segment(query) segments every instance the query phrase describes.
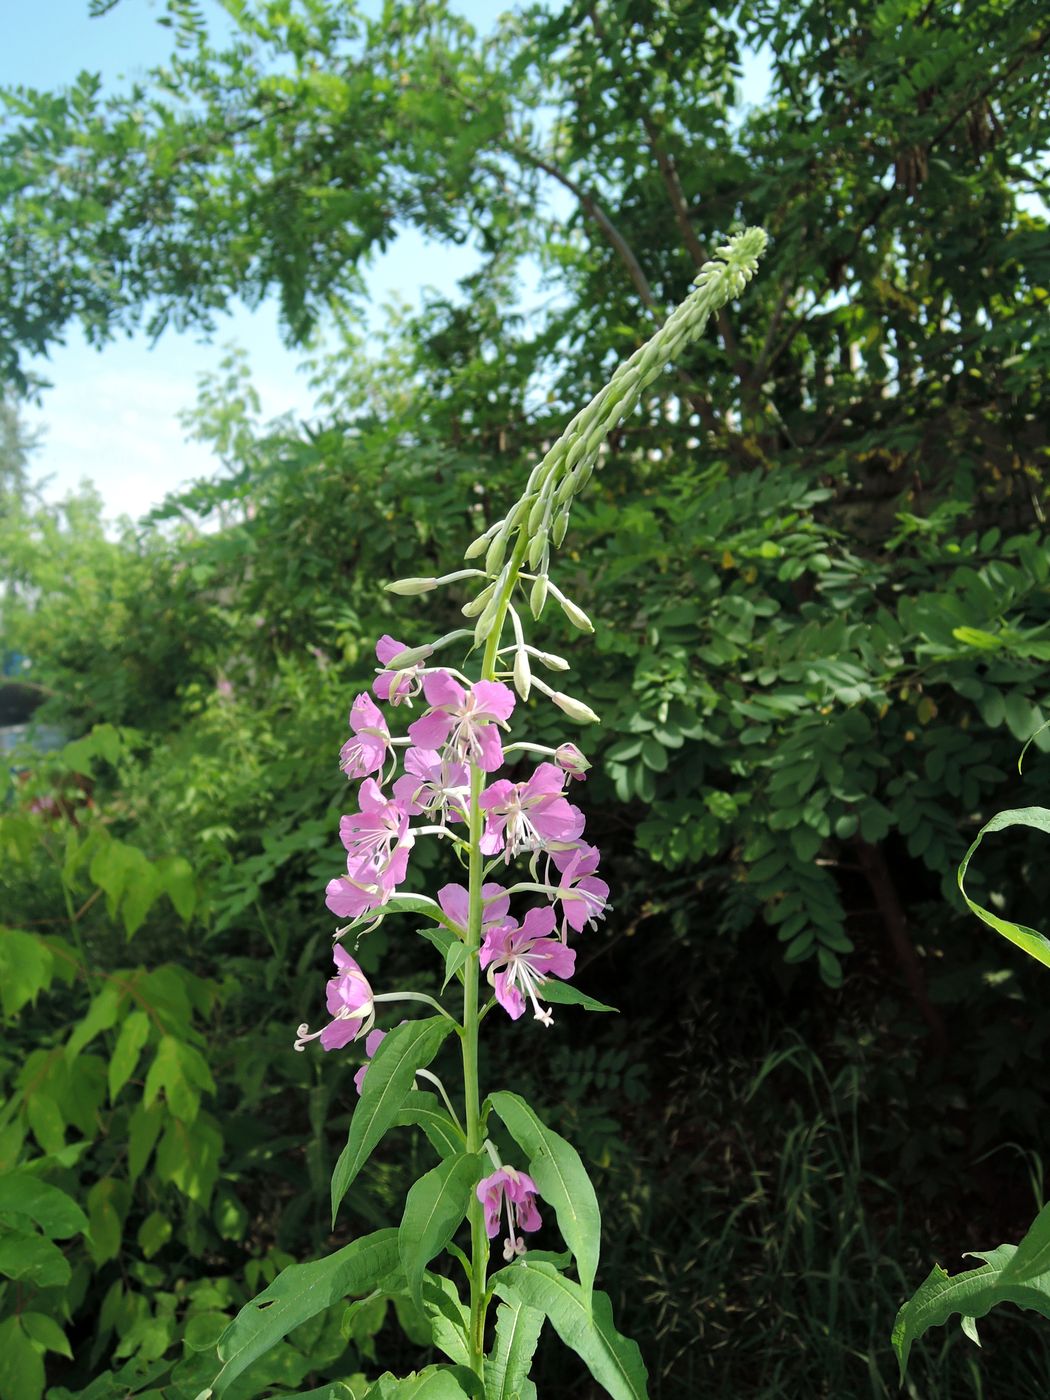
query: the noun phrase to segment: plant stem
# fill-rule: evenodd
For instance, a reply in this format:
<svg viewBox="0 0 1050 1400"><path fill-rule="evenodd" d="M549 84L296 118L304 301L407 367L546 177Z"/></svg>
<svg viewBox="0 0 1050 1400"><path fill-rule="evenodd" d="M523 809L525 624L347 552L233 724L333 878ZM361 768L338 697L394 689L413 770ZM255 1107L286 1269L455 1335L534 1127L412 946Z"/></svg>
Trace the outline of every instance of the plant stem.
<svg viewBox="0 0 1050 1400"><path fill-rule="evenodd" d="M479 1014L478 1009L478 956L482 939L483 911L482 886L484 875L480 842L483 830L483 814L479 804L484 774L472 762L469 816L469 905L467 955L464 965L463 1053L465 1110L468 1152L481 1152L484 1138L480 1112L478 1061ZM490 1246L485 1228L483 1208L476 1194L472 1192L468 1214L471 1232L470 1366L483 1382L484 1376L485 1319L488 1305L487 1274ZM518 537L484 653L481 680L494 679L498 650L504 622L528 543L525 531Z"/></svg>
<svg viewBox="0 0 1050 1400"><path fill-rule="evenodd" d="M463 1053L465 1114L468 1152L480 1152L482 1144L478 1067L478 956L481 940L482 918L482 858L480 848L482 817L479 801L482 778L481 770L472 763L471 771L469 878L469 908L467 954L464 964ZM472 1191L468 1212L471 1234L470 1366L483 1381L485 1301L489 1247L481 1203Z"/></svg>

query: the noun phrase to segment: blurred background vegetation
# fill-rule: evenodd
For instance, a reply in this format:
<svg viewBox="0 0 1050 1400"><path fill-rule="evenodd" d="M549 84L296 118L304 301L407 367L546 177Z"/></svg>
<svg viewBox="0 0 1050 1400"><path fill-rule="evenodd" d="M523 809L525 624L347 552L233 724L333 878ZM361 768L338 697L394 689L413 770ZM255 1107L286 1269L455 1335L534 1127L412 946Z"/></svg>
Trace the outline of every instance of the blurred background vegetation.
<svg viewBox="0 0 1050 1400"><path fill-rule="evenodd" d="M953 873L974 831L995 809L1047 801L1050 735L1039 736L1019 777L1017 753L1050 712L1047 153L1050 25L1040 2L593 0L520 6L478 33L441 0L389 4L369 19L348 0L227 0L237 37L217 42L191 2L171 0L172 61L123 95L103 97L87 75L64 93L8 93L0 139L0 353L8 385L0 467L3 644L10 723L25 713L65 746L13 753L1 818L0 1397L194 1400L227 1317L282 1267L398 1217L405 1189L430 1150L406 1131L387 1140L329 1233L326 1181L353 1105L354 1055L295 1055L294 1026L317 1015L332 931L321 890L340 864L336 827L347 789L335 763L350 698L370 682L374 637L386 630L411 645L455 624L456 596L389 600L381 580L454 568L464 545L512 499L543 446L686 292L707 252L742 223L763 223L773 239L759 278L618 433L572 522L561 569L598 636L549 627L604 725L580 738L596 766L580 793L616 907L580 944L579 985L622 1009L616 1018L562 1012L543 1040L529 1023L486 1036L486 1084L516 1075L596 1173L608 1240L601 1281L650 1364L653 1397L890 1397L898 1385L888 1335L898 1305L937 1260L1019 1237L1043 1197L1050 1017L1040 971L961 910ZM203 388L192 430L213 445L221 470L114 537L90 492L53 507L36 496L17 394L33 390L27 363L77 322L97 344L137 324L206 327L217 308L275 293L291 340L313 355L317 417L258 427L241 360ZM406 1344L381 1306L311 1322L237 1382L238 1400L419 1364L429 1340L413 1317ZM920 1347L907 1382L911 1397L1045 1397L1050 1391L1046 1329L1008 1309L982 1324L982 1352L953 1328ZM366 337L357 314L370 263L401 226L483 249L484 264L460 289ZM986 842L971 881L978 900L1038 926L1050 895L1046 849L1019 834ZM392 923L361 943L360 961L382 986L430 985L432 950ZM573 1362L541 1351L537 1381L544 1400L594 1393ZM743 113L731 100L745 49L769 55L769 100ZM551 294L542 317L513 311L516 268L538 259ZM555 737L552 716L531 706L532 738Z"/></svg>

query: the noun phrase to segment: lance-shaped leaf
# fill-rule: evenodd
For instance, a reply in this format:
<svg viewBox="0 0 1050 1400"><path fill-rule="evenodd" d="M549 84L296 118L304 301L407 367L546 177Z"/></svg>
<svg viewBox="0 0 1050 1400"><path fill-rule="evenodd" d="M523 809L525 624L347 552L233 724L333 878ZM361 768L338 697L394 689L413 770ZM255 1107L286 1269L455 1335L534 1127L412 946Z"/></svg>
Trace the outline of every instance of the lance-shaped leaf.
<svg viewBox="0 0 1050 1400"><path fill-rule="evenodd" d="M448 1113L440 1104L435 1095L418 1087L409 1096L397 1115L396 1126L412 1125L421 1127L439 1155L445 1157L458 1154L465 1149L465 1137L453 1122Z"/></svg>
<svg viewBox="0 0 1050 1400"><path fill-rule="evenodd" d="M528 1305L518 1297L499 1305L493 1350L485 1364L485 1400L520 1400L522 1389L528 1373L544 1321L544 1313Z"/></svg>
<svg viewBox="0 0 1050 1400"><path fill-rule="evenodd" d="M587 1300L579 1284L563 1276L549 1263L531 1261L527 1258L498 1272L491 1280L493 1291L507 1303L520 1302L543 1313L549 1320L563 1342L580 1356L597 1382L605 1388L612 1400L647 1400L647 1371L636 1343L620 1334L613 1325L611 1302L606 1294L598 1290Z"/></svg>
<svg viewBox="0 0 1050 1400"><path fill-rule="evenodd" d="M1050 1272L1032 1276L1027 1270L1046 1257L1047 1235L1050 1231L1050 1207L1045 1207L1025 1239L1026 1253L1017 1269L1022 1277L1014 1275L1013 1266L1020 1249L1007 1243L990 1252L971 1251L972 1255L985 1261L980 1267L951 1276L937 1265L916 1292L898 1312L891 1339L898 1358L902 1382L905 1375L912 1345L930 1328L943 1324L955 1313L966 1319L978 1319L999 1304L1006 1302L1050 1316ZM1028 1249L1029 1239L1034 1235L1037 1239Z"/></svg>
<svg viewBox="0 0 1050 1400"><path fill-rule="evenodd" d="M277 1344L296 1327L349 1294L367 1292L397 1264L397 1231L386 1229L352 1242L325 1259L309 1263L292 1265L282 1271L268 1288L243 1307L218 1340L218 1359L224 1363L209 1388L201 1392L197 1400L221 1397L235 1379L254 1361Z"/></svg>
<svg viewBox="0 0 1050 1400"><path fill-rule="evenodd" d="M79 1205L62 1190L27 1173L11 1173L0 1178L0 1215L12 1213L17 1216L26 1216L36 1224L45 1235L51 1238L65 1238L88 1230L88 1220Z"/></svg>
<svg viewBox="0 0 1050 1400"><path fill-rule="evenodd" d="M593 1012L602 1012L618 1014L618 1009L591 997L569 983L561 982L554 978L548 978L544 984L542 994L543 1000L553 1004L580 1005L583 1009Z"/></svg>
<svg viewBox="0 0 1050 1400"><path fill-rule="evenodd" d="M444 1016L405 1023L393 1029L381 1042L364 1078L362 1094L351 1121L347 1143L339 1157L332 1177L331 1192L333 1222L343 1196L377 1144L396 1119L413 1087L416 1071L429 1065L441 1044L452 1028L452 1022Z"/></svg>
<svg viewBox="0 0 1050 1400"><path fill-rule="evenodd" d="M472 1190L481 1177L482 1161L478 1153L464 1153L446 1159L415 1182L408 1193L403 1217L398 1233L398 1246L401 1265L412 1297L417 1306L422 1306L421 1290L426 1265L445 1247L466 1215Z"/></svg>
<svg viewBox="0 0 1050 1400"><path fill-rule="evenodd" d="M596 1195L578 1153L565 1139L547 1127L520 1096L506 1091L498 1091L490 1096L492 1106L512 1136L528 1157L528 1171L535 1181L541 1196L554 1208L563 1238L576 1259L584 1300L589 1301L599 1258L601 1219Z"/></svg>
<svg viewBox="0 0 1050 1400"><path fill-rule="evenodd" d="M998 813L981 828L959 867L957 879L960 891L969 909L985 923L1045 966L1050 967L1050 940L1035 930L1001 917L978 904L965 892L964 879L971 859L986 834L1016 825L1026 826L1050 834L1050 809L1038 807L1011 809Z"/></svg>
<svg viewBox="0 0 1050 1400"><path fill-rule="evenodd" d="M365 1400L462 1400L466 1393L455 1376L449 1369L429 1368L400 1379L388 1373L380 1377L366 1392Z"/></svg>

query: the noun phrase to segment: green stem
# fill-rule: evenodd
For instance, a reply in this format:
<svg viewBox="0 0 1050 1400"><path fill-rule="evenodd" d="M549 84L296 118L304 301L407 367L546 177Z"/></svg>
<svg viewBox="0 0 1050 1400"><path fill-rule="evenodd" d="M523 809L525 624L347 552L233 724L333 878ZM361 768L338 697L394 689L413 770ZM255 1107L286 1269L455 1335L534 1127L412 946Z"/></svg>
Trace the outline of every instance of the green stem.
<svg viewBox="0 0 1050 1400"><path fill-rule="evenodd" d="M469 816L469 905L467 955L464 965L463 1053L465 1110L468 1152L481 1152L484 1139L481 1117L478 1067L479 1009L479 975L478 956L482 939L483 913L482 888L484 873L480 842L483 831L483 813L479 804L484 776L477 764L471 764L471 786ZM488 1305L487 1274L490 1246L484 1224L484 1212L476 1194L472 1192L468 1216L471 1232L470 1366L483 1382L484 1378L485 1321ZM519 534L496 609L494 624L486 642L481 679L494 679L500 639L512 595L528 543L526 531Z"/></svg>

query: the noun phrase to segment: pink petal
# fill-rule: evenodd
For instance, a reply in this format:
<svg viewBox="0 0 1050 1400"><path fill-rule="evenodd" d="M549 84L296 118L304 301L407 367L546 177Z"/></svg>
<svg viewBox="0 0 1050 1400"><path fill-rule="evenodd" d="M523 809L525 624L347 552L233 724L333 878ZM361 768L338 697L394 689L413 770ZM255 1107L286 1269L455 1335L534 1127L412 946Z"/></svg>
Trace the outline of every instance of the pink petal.
<svg viewBox="0 0 1050 1400"><path fill-rule="evenodd" d="M473 693L477 701L477 711L480 715L491 716L494 720L505 721L510 717L515 705L515 694L505 683L494 681L479 681L473 687Z"/></svg>
<svg viewBox="0 0 1050 1400"><path fill-rule="evenodd" d="M405 649L405 644L395 640L388 634L383 634L376 644L375 653L378 661L384 666Z"/></svg>
<svg viewBox="0 0 1050 1400"><path fill-rule="evenodd" d="M493 981L495 996L498 1002L513 1020L520 1018L524 1012L525 1008L524 998L516 986L508 985L507 973L495 973Z"/></svg>
<svg viewBox="0 0 1050 1400"><path fill-rule="evenodd" d="M443 710L437 709L428 712L412 723L408 729L408 735L413 744L423 749L438 749L443 745L453 727L453 717Z"/></svg>
<svg viewBox="0 0 1050 1400"><path fill-rule="evenodd" d="M438 892L438 902L443 912L466 933L469 917L469 897L467 889L460 885L453 883L444 886Z"/></svg>
<svg viewBox="0 0 1050 1400"><path fill-rule="evenodd" d="M480 752L478 766L485 772L497 771L503 764L503 754L499 731L494 724L486 724L475 730Z"/></svg>
<svg viewBox="0 0 1050 1400"><path fill-rule="evenodd" d="M423 689L427 702L433 707L446 707L458 710L463 706L467 694L448 672L441 670L426 673L423 679ZM421 745L425 747L434 747L434 745Z"/></svg>
<svg viewBox="0 0 1050 1400"><path fill-rule="evenodd" d="M486 819L483 833L479 843L479 847L482 854L489 856L497 854L504 849L504 832L506 821L505 816L490 816Z"/></svg>
<svg viewBox="0 0 1050 1400"><path fill-rule="evenodd" d="M386 733L387 729L386 722L382 714L367 693L361 693L355 699L351 708L349 720L351 729L357 734L362 728L377 728Z"/></svg>
<svg viewBox="0 0 1050 1400"><path fill-rule="evenodd" d="M543 937L552 933L556 926L556 914L552 904L531 909L525 915L521 925L521 932L528 938L533 939Z"/></svg>
<svg viewBox="0 0 1050 1400"><path fill-rule="evenodd" d="M533 945L526 956L529 965L545 977L554 976L564 980L569 978L574 974L576 953L556 938L542 940Z"/></svg>
<svg viewBox="0 0 1050 1400"><path fill-rule="evenodd" d="M482 791L479 798L479 806L486 811L504 807L514 798L517 785L503 778L491 784Z"/></svg>
<svg viewBox="0 0 1050 1400"><path fill-rule="evenodd" d="M566 774L556 765L544 762L537 766L532 775L524 786L524 795L528 797L535 797L544 794L561 794L564 789Z"/></svg>
<svg viewBox="0 0 1050 1400"><path fill-rule="evenodd" d="M343 1048L356 1038L362 1024L360 1020L348 1020L344 1019L331 1022L321 1033L319 1038L322 1048L326 1051Z"/></svg>
<svg viewBox="0 0 1050 1400"><path fill-rule="evenodd" d="M496 883L487 883L482 886L483 899L487 901L484 906L483 924L487 925L503 920L509 912L510 904L510 898L505 893L503 887Z"/></svg>

